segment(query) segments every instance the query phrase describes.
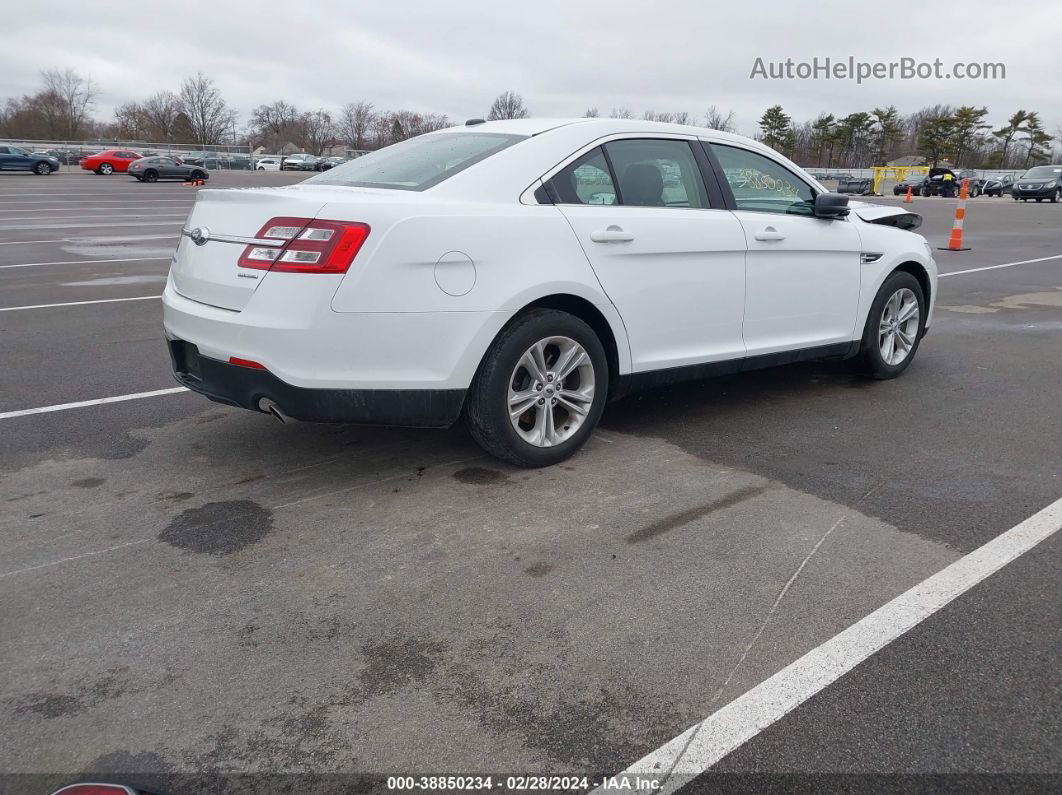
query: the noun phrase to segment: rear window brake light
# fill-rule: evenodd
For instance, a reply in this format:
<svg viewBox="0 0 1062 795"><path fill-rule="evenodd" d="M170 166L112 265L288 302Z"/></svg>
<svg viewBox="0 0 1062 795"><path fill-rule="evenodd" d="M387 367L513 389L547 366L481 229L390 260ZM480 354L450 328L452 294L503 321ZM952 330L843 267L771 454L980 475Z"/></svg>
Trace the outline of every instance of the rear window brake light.
<svg viewBox="0 0 1062 795"><path fill-rule="evenodd" d="M302 218L279 217L271 219L261 228L256 236L260 240L287 241L281 246L248 245L239 258L238 265L245 268L302 273L346 273L371 230L365 223Z"/></svg>

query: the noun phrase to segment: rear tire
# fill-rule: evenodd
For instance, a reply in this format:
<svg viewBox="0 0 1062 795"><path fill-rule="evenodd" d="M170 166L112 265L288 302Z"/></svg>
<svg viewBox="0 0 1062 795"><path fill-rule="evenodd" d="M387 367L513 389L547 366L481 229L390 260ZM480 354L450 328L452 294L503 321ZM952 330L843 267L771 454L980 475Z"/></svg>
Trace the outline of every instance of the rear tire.
<svg viewBox="0 0 1062 795"><path fill-rule="evenodd" d="M260 166L256 168L258 169L256 170L261 171L265 171L265 168L261 166Z"/></svg>
<svg viewBox="0 0 1062 795"><path fill-rule="evenodd" d="M110 175L114 172L114 168L112 164L104 162L98 167L97 172L102 175Z"/></svg>
<svg viewBox="0 0 1062 795"><path fill-rule="evenodd" d="M517 318L497 336L483 359L466 398L463 418L474 439L491 455L519 467L541 467L555 464L570 457L586 442L600 418L608 392L609 376L607 358L601 342L589 325L571 314L551 309L532 309ZM521 412L511 416L511 408Z"/></svg>
<svg viewBox="0 0 1062 795"><path fill-rule="evenodd" d="M859 353L848 362L851 368L864 376L881 380L895 378L907 368L916 355L925 327L926 312L925 299L920 283L913 275L903 271L896 271L886 278L872 304L866 322Z"/></svg>
<svg viewBox="0 0 1062 795"><path fill-rule="evenodd" d="M143 176L143 181L150 183L154 183L158 181L159 175L157 171L153 170L146 170Z"/></svg>

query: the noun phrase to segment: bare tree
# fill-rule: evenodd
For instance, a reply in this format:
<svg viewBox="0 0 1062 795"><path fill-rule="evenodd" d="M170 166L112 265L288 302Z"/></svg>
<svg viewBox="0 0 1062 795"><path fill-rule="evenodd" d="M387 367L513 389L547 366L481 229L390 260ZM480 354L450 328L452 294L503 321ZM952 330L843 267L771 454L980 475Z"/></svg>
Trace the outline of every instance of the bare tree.
<svg viewBox="0 0 1062 795"><path fill-rule="evenodd" d="M725 116L720 112L714 104L708 107L705 116L705 125L706 127L724 132L735 132L735 127L734 123L735 115L734 111L729 111Z"/></svg>
<svg viewBox="0 0 1062 795"><path fill-rule="evenodd" d="M620 108L613 108L610 113L610 118L629 119L634 119L634 114L628 107L622 107Z"/></svg>
<svg viewBox="0 0 1062 795"><path fill-rule="evenodd" d="M360 150L367 148L369 141L370 132L375 115L374 104L365 100L346 104L341 110L337 125L340 134L353 149Z"/></svg>
<svg viewBox="0 0 1062 795"><path fill-rule="evenodd" d="M137 102L130 102L116 107L114 112L116 124L116 133L119 137L126 138L139 139L147 134L147 125L142 108Z"/></svg>
<svg viewBox="0 0 1062 795"><path fill-rule="evenodd" d="M249 124L251 135L261 145L272 151L279 151L288 143L305 136L302 120L302 116L296 107L281 100L268 105L259 105L252 112Z"/></svg>
<svg viewBox="0 0 1062 795"><path fill-rule="evenodd" d="M173 142L177 130L178 116L180 112L177 98L171 91L160 91L139 105L143 120L151 137L163 142Z"/></svg>
<svg viewBox="0 0 1062 795"><path fill-rule="evenodd" d="M236 115L235 111L230 109L211 78L200 72L196 76L187 78L182 84L177 99L180 112L186 117L193 137L199 146L218 143L234 123Z"/></svg>
<svg viewBox="0 0 1062 795"><path fill-rule="evenodd" d="M304 113L300 119L300 124L303 134L303 145L311 154L320 155L326 147L334 140L336 129L331 116L327 111L320 109L315 111Z"/></svg>
<svg viewBox="0 0 1062 795"><path fill-rule="evenodd" d="M584 115L585 118L596 118L600 116L599 111L597 107L588 108Z"/></svg>
<svg viewBox="0 0 1062 795"><path fill-rule="evenodd" d="M493 102L487 117L488 120L518 119L529 117L529 112L521 96L512 90L501 93Z"/></svg>
<svg viewBox="0 0 1062 795"><path fill-rule="evenodd" d="M79 137L85 130L90 120L90 114L95 105L98 90L90 78L83 78L71 69L51 69L40 72L44 88L35 98L35 103L45 122L48 137L71 139Z"/></svg>

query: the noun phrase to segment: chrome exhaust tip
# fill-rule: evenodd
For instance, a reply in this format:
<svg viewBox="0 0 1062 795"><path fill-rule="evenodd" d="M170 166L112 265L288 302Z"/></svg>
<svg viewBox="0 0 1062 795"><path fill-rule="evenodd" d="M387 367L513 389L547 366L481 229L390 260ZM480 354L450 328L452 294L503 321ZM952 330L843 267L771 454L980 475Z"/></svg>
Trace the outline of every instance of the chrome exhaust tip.
<svg viewBox="0 0 1062 795"><path fill-rule="evenodd" d="M270 414L282 423L287 424L291 419L279 407L275 402L267 398L262 398L257 405L260 411Z"/></svg>

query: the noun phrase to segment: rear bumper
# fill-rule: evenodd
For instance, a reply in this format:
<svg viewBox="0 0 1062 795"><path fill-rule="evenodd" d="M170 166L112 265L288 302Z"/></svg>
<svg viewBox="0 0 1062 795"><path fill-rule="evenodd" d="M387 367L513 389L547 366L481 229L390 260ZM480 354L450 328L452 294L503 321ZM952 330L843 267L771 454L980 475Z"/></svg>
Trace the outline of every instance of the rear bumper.
<svg viewBox="0 0 1062 795"><path fill-rule="evenodd" d="M262 412L262 400L270 401L277 406L282 414L297 420L315 422L334 422L415 427L449 427L460 415L466 391L462 389L395 390L385 389L322 389L298 387L283 381L268 371L240 366L199 355L196 346L181 340L169 339L168 344L175 377L182 385L216 402Z"/></svg>

